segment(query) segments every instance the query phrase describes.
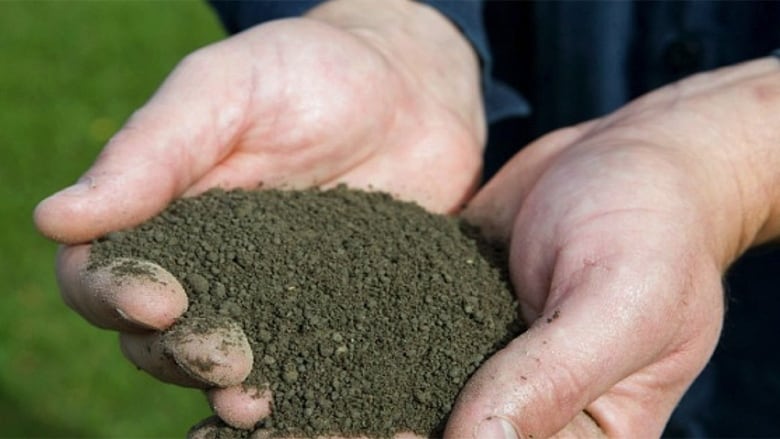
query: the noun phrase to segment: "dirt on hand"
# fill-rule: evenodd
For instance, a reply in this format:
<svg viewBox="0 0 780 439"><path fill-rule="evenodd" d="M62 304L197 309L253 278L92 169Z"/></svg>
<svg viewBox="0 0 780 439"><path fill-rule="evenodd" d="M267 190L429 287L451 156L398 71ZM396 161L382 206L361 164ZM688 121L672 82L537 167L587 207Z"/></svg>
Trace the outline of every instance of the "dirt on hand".
<svg viewBox="0 0 780 439"><path fill-rule="evenodd" d="M255 362L246 384L270 388L273 393L272 415L257 427L270 429L275 436L313 437L323 435L387 437L404 430L439 437L459 391L474 370L489 356L523 330L507 273L504 252L480 239L477 230L457 218L431 214L415 204L397 201L385 194L364 192L341 187L331 190L280 191L211 190L199 196L177 200L156 217L131 230L112 233L93 243L90 269L101 267L122 256L154 261L180 280L189 297L189 309L170 331L182 325L201 327L235 321L248 336ZM246 437L250 433L225 427L218 437Z"/></svg>

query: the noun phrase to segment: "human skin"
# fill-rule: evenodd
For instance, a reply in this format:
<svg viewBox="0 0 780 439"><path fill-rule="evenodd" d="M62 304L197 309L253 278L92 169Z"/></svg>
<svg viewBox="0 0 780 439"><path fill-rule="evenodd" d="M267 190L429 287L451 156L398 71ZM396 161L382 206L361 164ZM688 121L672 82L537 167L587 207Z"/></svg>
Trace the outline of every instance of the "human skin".
<svg viewBox="0 0 780 439"><path fill-rule="evenodd" d="M780 97L780 63L772 57L700 74L650 93L606 117L549 134L520 151L473 199L464 214L495 238L510 242L510 272L526 319L533 322L532 328L486 362L473 376L460 395L446 432L449 437L468 437L481 420L492 416L496 422L485 428L514 430L522 437L548 437L565 428L561 435L591 437L592 424L582 410L610 437L658 437L676 404L710 357L719 336L725 306L721 280L727 267L748 248L774 240L780 235Z"/></svg>
<svg viewBox="0 0 780 439"><path fill-rule="evenodd" d="M654 92L601 119L551 133L523 149L470 202L464 215L510 245L510 272L531 329L483 364L458 398L445 435L454 438L581 436L658 437L676 403L712 354L723 317L722 273L748 247L775 239L780 230L780 62L764 59L692 77ZM86 174L86 184L48 198L36 209L36 222L43 233L66 244L59 254L58 275L65 301L96 325L122 331L123 352L141 367L168 382L206 387L220 383L209 395L217 414L234 425L250 426L269 411L267 400L248 397L237 390L246 365L231 358L218 377L194 376L185 359L204 352L202 346L166 346L157 336L187 307L184 291L151 291L140 285L117 290L109 278L81 273L89 248L80 244L109 231L134 225L160 211L172 198L194 194L212 186L303 186L341 182L390 191L434 210L453 212L470 195L478 175L485 127L479 101L476 59L465 41L445 19L424 6L400 1L362 9L345 0L325 4L303 19L266 24L204 50L185 60L148 104L132 118ZM147 345L168 355L145 355Z"/></svg>
<svg viewBox="0 0 780 439"><path fill-rule="evenodd" d="M269 410L268 400L253 398L239 386L252 365L238 352L222 353L206 347L220 345L217 334L186 345L172 345L159 335L187 308L186 294L177 282L166 282L172 289L152 288L144 282L117 281L109 271L85 272L91 240L111 231L133 226L161 211L172 200L214 187L301 187L342 184L389 192L438 212L454 212L470 198L479 183L485 134L477 57L450 22L429 7L406 1L383 1L380 9L372 0L328 1L302 18L268 23L205 48L185 58L146 105L137 111L114 137L78 183L42 201L35 211L35 222L43 234L64 244L58 253L57 274L65 302L96 326L120 331L121 347L128 359L165 382L207 388L216 413L235 426L250 427ZM190 365L204 355L220 367L205 375Z"/></svg>

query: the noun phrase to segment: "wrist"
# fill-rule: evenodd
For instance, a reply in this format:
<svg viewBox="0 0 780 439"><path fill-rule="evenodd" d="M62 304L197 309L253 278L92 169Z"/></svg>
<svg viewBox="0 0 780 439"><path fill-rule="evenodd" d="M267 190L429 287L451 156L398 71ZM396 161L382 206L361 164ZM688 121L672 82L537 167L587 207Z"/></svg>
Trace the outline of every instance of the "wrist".
<svg viewBox="0 0 780 439"><path fill-rule="evenodd" d="M471 45L448 19L429 6L408 0L385 0L378 2L371 0L330 0L309 11L305 17L317 20L351 33L381 53L387 60L415 89L425 93L450 110L465 126L479 145L484 145L486 134L486 125L481 95L479 61Z"/></svg>
<svg viewBox="0 0 780 439"><path fill-rule="evenodd" d="M759 201L764 211L757 214L756 234L751 244L756 245L768 242L780 238L780 56L759 61L769 65L769 70L766 74L756 78L745 94L752 99L753 114L756 118L756 133L746 133L749 154L748 163L755 171L755 190L759 195ZM754 143L756 148L750 148Z"/></svg>
<svg viewBox="0 0 780 439"><path fill-rule="evenodd" d="M711 197L712 218L719 223L728 225L727 242L722 262L724 268L749 248L776 239L780 236L780 154L780 63L777 59L766 58L702 75L698 81L712 83L717 95L714 100L704 99L688 110L703 124L696 125L702 148L694 149L688 157L692 164L707 169L713 190ZM714 155L717 166L709 168L702 167L703 155ZM686 86L680 88L680 94L686 95ZM691 89L701 86L695 82L691 82Z"/></svg>

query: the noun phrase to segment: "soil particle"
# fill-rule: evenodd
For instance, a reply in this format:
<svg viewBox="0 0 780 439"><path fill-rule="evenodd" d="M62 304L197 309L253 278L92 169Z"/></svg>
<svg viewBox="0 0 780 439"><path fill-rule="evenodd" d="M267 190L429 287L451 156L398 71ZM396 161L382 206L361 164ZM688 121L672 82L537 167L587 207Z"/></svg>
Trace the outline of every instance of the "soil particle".
<svg viewBox="0 0 780 439"><path fill-rule="evenodd" d="M186 280L189 284L196 294L203 295L208 294L209 290L209 283L207 279L200 275L196 273L191 273L186 276Z"/></svg>
<svg viewBox="0 0 780 439"><path fill-rule="evenodd" d="M274 390L272 416L258 426L274 436L314 437L324 435L386 437L404 431L439 437L460 388L483 360L523 330L506 271L505 253L481 240L476 229L458 219L428 213L415 204L397 201L385 194L356 191L341 187L331 190L279 191L213 191L173 202L163 213L132 230L115 232L93 243L90 268L102 267L123 256L154 261L180 279L189 297L189 309L170 331L196 321L192 334L228 319L237 323L248 336L255 363L245 383ZM214 431L214 437L248 437L250 432L224 427Z"/></svg>

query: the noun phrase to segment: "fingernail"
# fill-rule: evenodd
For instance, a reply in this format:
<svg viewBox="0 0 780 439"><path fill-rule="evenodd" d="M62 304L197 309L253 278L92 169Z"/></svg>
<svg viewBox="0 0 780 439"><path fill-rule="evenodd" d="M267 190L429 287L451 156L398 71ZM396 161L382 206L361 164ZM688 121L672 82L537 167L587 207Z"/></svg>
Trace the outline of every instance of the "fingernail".
<svg viewBox="0 0 780 439"><path fill-rule="evenodd" d="M163 345L165 349L182 369L196 379L221 387L235 386L242 383L251 372L254 360L252 349L245 334L239 324L232 320L226 319L219 322L208 321L204 318L190 318L179 323L163 335ZM207 324L220 325L205 332L201 329ZM230 342L226 347L225 340Z"/></svg>
<svg viewBox="0 0 780 439"><path fill-rule="evenodd" d="M132 317L122 309L116 306L115 311L120 318L129 323L140 327L144 329L153 330L157 330L164 329L155 326L149 323L136 319Z"/></svg>
<svg viewBox="0 0 780 439"><path fill-rule="evenodd" d="M476 439L518 439L518 435L511 423L505 419L500 417L489 417L482 421L477 428L474 437Z"/></svg>

